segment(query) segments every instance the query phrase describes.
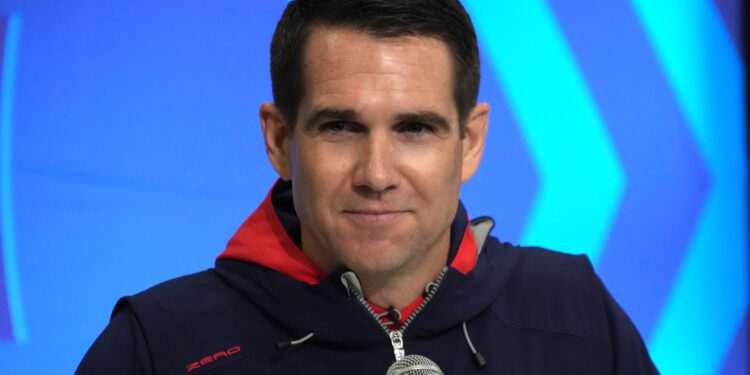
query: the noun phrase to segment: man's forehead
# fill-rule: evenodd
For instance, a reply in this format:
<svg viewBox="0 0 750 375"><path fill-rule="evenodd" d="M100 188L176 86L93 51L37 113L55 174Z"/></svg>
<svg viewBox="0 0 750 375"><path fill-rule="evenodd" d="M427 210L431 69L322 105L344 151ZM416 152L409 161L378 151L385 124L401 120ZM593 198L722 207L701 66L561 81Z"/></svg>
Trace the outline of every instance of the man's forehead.
<svg viewBox="0 0 750 375"><path fill-rule="evenodd" d="M410 50L416 48L422 48L434 59L446 58L448 63L452 63L450 49L447 43L436 37L418 34L409 34L394 36L380 36L358 28L342 26L317 25L312 27L306 40L302 55L302 61L304 66L311 63L307 57L311 55L328 60L346 57L345 54L357 51L374 53L384 49L399 49ZM332 47L332 50L325 50L326 53L314 53L321 52L321 48L326 46ZM355 41L368 43L352 43Z"/></svg>
<svg viewBox="0 0 750 375"><path fill-rule="evenodd" d="M456 110L453 98L453 72L450 52L446 44L440 40L432 37L412 36L380 38L352 28L316 27L311 34L306 46L303 61L303 74L305 93L302 102L307 101L308 113L330 108L358 112L379 100L402 104L403 108L398 113L435 112L446 118L453 118Z"/></svg>

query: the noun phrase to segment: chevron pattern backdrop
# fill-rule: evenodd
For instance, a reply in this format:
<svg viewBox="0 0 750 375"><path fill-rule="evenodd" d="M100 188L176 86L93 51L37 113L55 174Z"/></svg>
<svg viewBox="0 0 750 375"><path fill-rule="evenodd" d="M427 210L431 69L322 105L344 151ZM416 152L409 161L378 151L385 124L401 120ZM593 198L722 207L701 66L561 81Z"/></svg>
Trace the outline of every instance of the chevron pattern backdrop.
<svg viewBox="0 0 750 375"><path fill-rule="evenodd" d="M209 267L229 236L264 196L275 176L264 155L256 113L259 102L271 99L267 50L273 28L285 2L227 0L219 4L194 0L155 2L9 1L0 2L0 357L5 374L69 374L104 325L117 297L136 292L165 279ZM748 280L745 70L741 39L740 0L595 0L464 0L477 26L483 57L482 99L493 106L488 146L478 175L464 187L463 198L472 216L490 215L496 218L495 234L504 240L588 255L609 288L638 326L663 374L748 374Z"/></svg>

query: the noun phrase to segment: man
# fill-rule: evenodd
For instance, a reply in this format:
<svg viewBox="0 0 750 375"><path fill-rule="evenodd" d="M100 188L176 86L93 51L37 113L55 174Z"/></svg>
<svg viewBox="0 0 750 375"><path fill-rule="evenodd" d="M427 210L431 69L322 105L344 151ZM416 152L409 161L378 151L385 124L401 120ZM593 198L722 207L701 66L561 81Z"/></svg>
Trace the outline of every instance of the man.
<svg viewBox="0 0 750 375"><path fill-rule="evenodd" d="M479 80L479 61L476 37L468 15L456 0L301 0L290 3L278 24L271 47L271 68L275 104L261 104L260 116L268 157L280 177L266 199L233 236L213 269L167 282L117 303L110 324L82 360L78 373L127 374L207 373L214 374L308 373L384 374L396 360L425 360L403 373L490 374L657 374L635 327L601 284L586 257L512 246L488 236L492 221L483 218L470 224L459 198L460 185L475 173L482 154L489 117L489 105L476 102Z"/></svg>

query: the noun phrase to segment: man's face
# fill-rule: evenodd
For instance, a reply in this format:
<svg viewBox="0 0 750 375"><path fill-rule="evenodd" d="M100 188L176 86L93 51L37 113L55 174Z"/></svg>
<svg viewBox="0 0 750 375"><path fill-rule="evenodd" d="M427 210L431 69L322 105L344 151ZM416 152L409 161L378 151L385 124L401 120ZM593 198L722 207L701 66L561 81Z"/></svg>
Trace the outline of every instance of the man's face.
<svg viewBox="0 0 750 375"><path fill-rule="evenodd" d="M445 263L449 244L449 229L457 208L460 184L473 173L477 163L470 161L467 169L464 152L465 140L460 137L457 110L453 97L453 80L451 56L447 45L438 39L423 37L374 38L361 32L348 29L319 27L312 32L305 50L304 71L306 94L301 100L293 134L285 139L286 156L275 165L284 179L292 179L295 207L301 223L303 251L327 271L342 264L360 274L383 275L409 271L427 261Z"/></svg>

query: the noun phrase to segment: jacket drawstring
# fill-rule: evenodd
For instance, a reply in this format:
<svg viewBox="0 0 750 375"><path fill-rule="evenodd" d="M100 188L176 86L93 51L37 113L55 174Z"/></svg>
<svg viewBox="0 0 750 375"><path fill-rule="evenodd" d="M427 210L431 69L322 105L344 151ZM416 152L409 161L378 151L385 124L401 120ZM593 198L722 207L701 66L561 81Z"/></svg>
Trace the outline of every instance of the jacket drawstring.
<svg viewBox="0 0 750 375"><path fill-rule="evenodd" d="M288 348L288 347L298 345L303 343L307 341L313 337L315 333L311 332L306 335L296 340L286 341L282 341L276 342L276 346L277 350L282 350Z"/></svg>
<svg viewBox="0 0 750 375"><path fill-rule="evenodd" d="M479 369L483 368L487 363L481 353L476 350L469 336L467 328L466 321L463 321L462 325L464 336L469 347L472 353L475 366Z"/></svg>
<svg viewBox="0 0 750 375"><path fill-rule="evenodd" d="M341 280L346 288L349 295L361 296L361 285L353 272L347 272L341 275ZM486 366L487 362L483 356L474 346L469 336L467 328L466 321L463 321L462 325L464 336L467 343L473 356L473 360L476 367L480 369ZM392 307L382 313L376 315L379 321L386 326L389 326L401 321L402 317L400 311ZM426 297L431 291L439 285L435 282L430 282L425 287L423 294ZM387 316L390 321L383 321L382 318ZM299 340L305 340L310 337L306 337Z"/></svg>

